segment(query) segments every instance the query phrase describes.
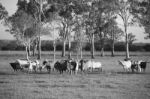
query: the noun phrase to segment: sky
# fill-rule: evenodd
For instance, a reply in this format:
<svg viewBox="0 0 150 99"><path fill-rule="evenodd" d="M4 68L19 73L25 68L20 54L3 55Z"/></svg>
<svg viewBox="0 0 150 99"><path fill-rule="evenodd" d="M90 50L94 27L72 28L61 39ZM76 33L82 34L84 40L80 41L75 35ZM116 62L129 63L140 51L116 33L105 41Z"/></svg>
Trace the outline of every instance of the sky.
<svg viewBox="0 0 150 99"><path fill-rule="evenodd" d="M144 34L144 29L140 27L136 26L131 26L133 27L129 27L128 32L128 33L132 32L135 36L136 35L137 42L136 40L136 42L150 43L150 39L146 40L143 38L147 35ZM4 7L5 7L9 14L10 15L11 15L16 12L17 6L16 5L18 0L0 0L0 1ZM3 39L7 39L10 40L15 38L10 34L11 33L4 31L6 30L6 26L5 28L1 22L0 25L0 40ZM117 21L121 23L121 20L120 19ZM49 38L47 37L43 37L47 39Z"/></svg>

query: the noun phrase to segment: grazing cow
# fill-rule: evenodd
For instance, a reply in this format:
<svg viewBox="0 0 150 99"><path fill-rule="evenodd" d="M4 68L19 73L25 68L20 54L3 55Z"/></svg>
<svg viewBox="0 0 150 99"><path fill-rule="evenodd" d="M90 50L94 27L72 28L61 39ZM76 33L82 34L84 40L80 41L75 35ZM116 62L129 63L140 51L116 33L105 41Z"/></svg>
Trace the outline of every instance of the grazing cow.
<svg viewBox="0 0 150 99"><path fill-rule="evenodd" d="M124 61L118 60L120 61L118 61L121 66L123 66L124 71L130 71L131 67L131 61L130 60Z"/></svg>
<svg viewBox="0 0 150 99"><path fill-rule="evenodd" d="M102 66L101 62L96 62L89 60L91 61L87 61L82 59L81 61L80 59L80 64L79 69L82 71L90 69L93 71L93 69L100 69L101 72L102 70Z"/></svg>
<svg viewBox="0 0 150 99"><path fill-rule="evenodd" d="M145 72L147 63L148 62L144 61L141 60L137 62L139 69L140 72L143 72L141 71Z"/></svg>
<svg viewBox="0 0 150 99"><path fill-rule="evenodd" d="M50 61L48 61L47 59L43 61L43 66L42 67L47 69L47 70L50 74L51 69L55 70L54 69L54 62Z"/></svg>
<svg viewBox="0 0 150 99"><path fill-rule="evenodd" d="M67 67L71 75L74 71L74 74L77 74L78 68L79 68L78 63L79 62L71 59L69 60L68 61L68 66Z"/></svg>
<svg viewBox="0 0 150 99"><path fill-rule="evenodd" d="M30 72L35 71L35 73L37 69L40 68L40 64L38 60L34 61L29 61L29 71L32 71Z"/></svg>
<svg viewBox="0 0 150 99"><path fill-rule="evenodd" d="M67 68L68 64L68 60L60 60L62 61L58 61L54 64L54 68L58 71L61 73L59 74L63 74L63 72L68 70L68 66Z"/></svg>
<svg viewBox="0 0 150 99"><path fill-rule="evenodd" d="M20 63L13 62L15 63L10 63L10 64L14 71L23 70L23 68L18 64Z"/></svg>

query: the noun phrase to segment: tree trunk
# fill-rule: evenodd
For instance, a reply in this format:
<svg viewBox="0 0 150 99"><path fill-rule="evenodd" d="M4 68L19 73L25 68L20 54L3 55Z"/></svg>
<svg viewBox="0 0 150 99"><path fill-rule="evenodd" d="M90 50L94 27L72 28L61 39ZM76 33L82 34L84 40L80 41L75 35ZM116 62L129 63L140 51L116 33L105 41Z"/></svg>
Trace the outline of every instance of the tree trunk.
<svg viewBox="0 0 150 99"><path fill-rule="evenodd" d="M80 50L78 48L77 50L77 60L79 60L79 54Z"/></svg>
<svg viewBox="0 0 150 99"><path fill-rule="evenodd" d="M33 45L33 55L34 57L37 49L37 45Z"/></svg>
<svg viewBox="0 0 150 99"><path fill-rule="evenodd" d="M125 36L126 44L126 59L127 59L131 58L129 56L129 50L128 37L127 28L127 24L125 24L125 30L126 38Z"/></svg>
<svg viewBox="0 0 150 99"><path fill-rule="evenodd" d="M101 40L101 57L104 57L104 40ZM102 37L102 39L103 39L103 38Z"/></svg>
<svg viewBox="0 0 150 99"><path fill-rule="evenodd" d="M38 47L38 59L41 59L41 40L39 35Z"/></svg>
<svg viewBox="0 0 150 99"><path fill-rule="evenodd" d="M94 44L94 33L93 32L92 37L91 50L91 58L94 59L94 53L95 49Z"/></svg>
<svg viewBox="0 0 150 99"><path fill-rule="evenodd" d="M68 51L69 49L68 54L68 59L72 58L71 57L71 41L69 39L69 46Z"/></svg>
<svg viewBox="0 0 150 99"><path fill-rule="evenodd" d="M114 57L114 40L112 40L112 45L111 56Z"/></svg>
<svg viewBox="0 0 150 99"><path fill-rule="evenodd" d="M29 60L28 51L28 46L26 46L26 59Z"/></svg>
<svg viewBox="0 0 150 99"><path fill-rule="evenodd" d="M34 57L37 50L37 46L38 42L37 44L37 39L35 39L33 45L33 51L32 49L33 53L32 53Z"/></svg>
<svg viewBox="0 0 150 99"><path fill-rule="evenodd" d="M82 60L83 57L82 46L81 44L80 49L80 57Z"/></svg>
<svg viewBox="0 0 150 99"><path fill-rule="evenodd" d="M27 51L29 56L31 56L31 48L29 47L31 47L29 43L28 48L28 50Z"/></svg>
<svg viewBox="0 0 150 99"><path fill-rule="evenodd" d="M38 47L38 59L41 59L41 37L40 39L41 35L41 19L42 7L42 1L40 0L40 4L39 17L39 26L40 24L39 30L38 41L39 39L38 44L39 42Z"/></svg>
<svg viewBox="0 0 150 99"><path fill-rule="evenodd" d="M56 44L55 39L53 43L54 51L53 49L54 54L53 57L53 61L55 64L56 54Z"/></svg>
<svg viewBox="0 0 150 99"><path fill-rule="evenodd" d="M102 47L101 50L101 56L104 57L104 47Z"/></svg>
<svg viewBox="0 0 150 99"><path fill-rule="evenodd" d="M63 44L63 48L62 53L62 57L65 57L66 53L66 41L64 39Z"/></svg>
<svg viewBox="0 0 150 99"><path fill-rule="evenodd" d="M114 32L113 30L111 37L112 35L112 47L111 52L111 56L114 57L114 51L115 39Z"/></svg>

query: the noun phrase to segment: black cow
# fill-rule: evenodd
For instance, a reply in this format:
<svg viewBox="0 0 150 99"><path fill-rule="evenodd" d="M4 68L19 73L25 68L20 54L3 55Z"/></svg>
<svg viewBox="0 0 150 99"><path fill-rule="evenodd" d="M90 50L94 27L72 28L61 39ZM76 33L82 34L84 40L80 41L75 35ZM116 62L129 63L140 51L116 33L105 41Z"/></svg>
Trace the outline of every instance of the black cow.
<svg viewBox="0 0 150 99"><path fill-rule="evenodd" d="M63 74L63 72L68 70L68 66L67 68L68 64L68 60L60 60L62 61L58 61L54 64L54 68L58 71L61 73L59 74Z"/></svg>
<svg viewBox="0 0 150 99"><path fill-rule="evenodd" d="M140 67L143 72L145 72L146 68L147 62L142 61L141 63L140 61Z"/></svg>
<svg viewBox="0 0 150 99"><path fill-rule="evenodd" d="M141 71L145 72L147 63L146 61L139 60L141 61L137 61L133 63L131 67L133 73L135 70L141 72L143 72Z"/></svg>
<svg viewBox="0 0 150 99"><path fill-rule="evenodd" d="M13 62L15 63L10 63L10 64L14 71L23 70L23 69L20 65L19 63Z"/></svg>

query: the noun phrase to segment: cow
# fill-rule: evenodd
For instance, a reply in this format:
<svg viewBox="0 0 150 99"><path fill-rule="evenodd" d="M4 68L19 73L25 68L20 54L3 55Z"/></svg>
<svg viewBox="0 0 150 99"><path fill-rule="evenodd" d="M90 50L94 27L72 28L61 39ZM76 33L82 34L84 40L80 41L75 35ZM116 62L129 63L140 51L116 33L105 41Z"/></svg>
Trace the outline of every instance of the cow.
<svg viewBox="0 0 150 99"><path fill-rule="evenodd" d="M56 61L55 65L54 63L54 67L58 72L59 70L60 74L63 74L63 72L68 70L68 66L67 68L68 64L68 60L62 60L60 61Z"/></svg>
<svg viewBox="0 0 150 99"><path fill-rule="evenodd" d="M67 68L70 74L75 73L73 74L77 74L77 72L79 68L79 66L78 61L71 59L69 59L68 62Z"/></svg>
<svg viewBox="0 0 150 99"><path fill-rule="evenodd" d="M98 70L102 71L102 66L101 62L97 62L89 60L82 60L84 59L80 60L80 64L79 68L82 72L83 71L91 69L93 71L95 69L100 69Z"/></svg>
<svg viewBox="0 0 150 99"><path fill-rule="evenodd" d="M14 71L23 70L23 68L18 64L20 63L12 62L14 63L10 63L10 65L13 69Z"/></svg>
<svg viewBox="0 0 150 99"><path fill-rule="evenodd" d="M50 74L52 68L54 71L54 62L50 61L49 61L47 59L43 61L43 66L42 67L47 69L47 70Z"/></svg>
<svg viewBox="0 0 150 99"><path fill-rule="evenodd" d="M18 63L20 67L24 69L28 69L28 73L29 72L35 71L36 72L39 67L40 69L40 64L38 60L33 61L25 59L17 59L15 63Z"/></svg>
<svg viewBox="0 0 150 99"><path fill-rule="evenodd" d="M131 62L130 60L126 60L122 61L120 60L118 61L119 65L121 65L126 73L127 70L129 72L131 68L132 63Z"/></svg>
<svg viewBox="0 0 150 99"><path fill-rule="evenodd" d="M17 59L15 63L18 63L20 66L21 67L24 69L27 68L29 68L29 60L25 59Z"/></svg>
<svg viewBox="0 0 150 99"><path fill-rule="evenodd" d="M36 61L29 61L29 69L28 67L29 72L33 72L32 71L36 72L38 68L39 69L40 68L40 64L38 60L34 60Z"/></svg>
<svg viewBox="0 0 150 99"><path fill-rule="evenodd" d="M132 72L134 73L134 72L139 70L139 69L138 65L136 61L134 61L133 63L132 61L131 68Z"/></svg>
<svg viewBox="0 0 150 99"><path fill-rule="evenodd" d="M139 71L141 72L145 72L146 68L146 66L148 62L140 60L140 61L137 62L138 68L139 66Z"/></svg>
<svg viewBox="0 0 150 99"><path fill-rule="evenodd" d="M84 65L84 63L88 62L88 60L81 59L79 62L79 70L83 71Z"/></svg>

